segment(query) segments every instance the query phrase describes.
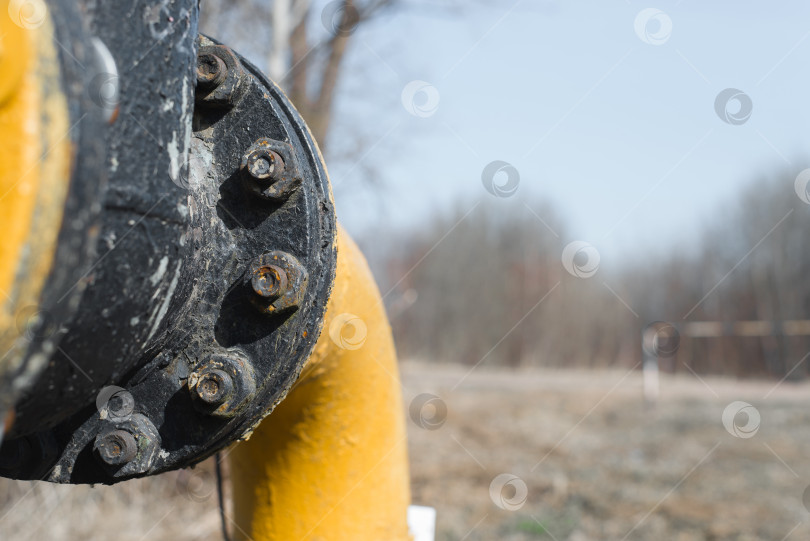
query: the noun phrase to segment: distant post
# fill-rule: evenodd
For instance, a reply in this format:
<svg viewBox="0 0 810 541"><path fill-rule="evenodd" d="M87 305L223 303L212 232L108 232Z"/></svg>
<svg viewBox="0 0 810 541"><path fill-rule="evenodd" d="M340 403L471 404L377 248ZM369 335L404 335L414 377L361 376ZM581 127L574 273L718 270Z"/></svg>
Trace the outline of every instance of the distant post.
<svg viewBox="0 0 810 541"><path fill-rule="evenodd" d="M646 403L653 405L657 402L660 391L658 357L649 353L646 348L643 348L643 360L642 364L643 382L643 395Z"/></svg>
<svg viewBox="0 0 810 541"><path fill-rule="evenodd" d="M672 323L657 321L646 326L642 331L642 353L643 392L645 403L653 405L657 402L660 392L659 369L659 360L663 357L669 358L674 356L678 350L680 339L679 331Z"/></svg>

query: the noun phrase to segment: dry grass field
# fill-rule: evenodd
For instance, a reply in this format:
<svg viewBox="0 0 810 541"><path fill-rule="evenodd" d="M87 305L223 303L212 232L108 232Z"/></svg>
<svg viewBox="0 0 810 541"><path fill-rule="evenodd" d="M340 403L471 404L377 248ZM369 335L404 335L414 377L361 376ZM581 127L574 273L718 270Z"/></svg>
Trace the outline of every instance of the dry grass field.
<svg viewBox="0 0 810 541"><path fill-rule="evenodd" d="M742 382L685 376L661 378L661 397L656 407L644 406L639 372L538 372L518 373L475 371L458 386L464 371L454 367L431 369L409 365L404 369L406 388L411 392L433 392L447 402L447 420L439 430L410 430L414 501L433 505L439 509L438 540L552 539L557 541L614 540L797 540L810 538L810 515L802 500L810 479L810 386L771 382ZM752 404L760 414L759 430L750 438L735 437L724 428L722 415L729 403L740 400ZM517 510L505 510L494 505L488 489L493 477L508 472L520 478L527 488L525 503ZM514 487L505 487L504 498L519 503ZM746 427L745 414L736 417L737 426Z"/></svg>
<svg viewBox="0 0 810 541"><path fill-rule="evenodd" d="M497 371L481 368L466 376L466 367L434 366L410 362L402 364L404 406L408 419L414 503L434 506L438 509L437 541L468 540L797 540L810 538L810 515L802 499L810 480L810 383L747 382L690 376L662 377L660 402L653 408L641 400L641 378L639 372ZM9 481L0 481L0 540L48 540L184 541L221 539L212 467L208 462L195 469L109 487L68 487ZM752 404L761 419L748 427L744 413L732 419L742 437L735 437L723 425L723 411L735 400Z"/></svg>

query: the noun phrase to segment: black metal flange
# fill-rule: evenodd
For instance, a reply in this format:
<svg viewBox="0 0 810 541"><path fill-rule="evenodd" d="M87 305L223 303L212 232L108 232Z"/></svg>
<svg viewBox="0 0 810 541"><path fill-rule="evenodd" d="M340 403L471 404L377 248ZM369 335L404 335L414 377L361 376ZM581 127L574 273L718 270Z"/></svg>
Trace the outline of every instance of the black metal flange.
<svg viewBox="0 0 810 541"><path fill-rule="evenodd" d="M43 376L17 407L17 422L0 452L0 475L23 479L38 478L61 483L108 483L192 465L249 433L290 390L319 337L335 270L335 219L328 179L319 153L305 124L283 93L251 64L225 46L205 37L183 41L183 32L196 29L196 1L171 3L173 26L151 29L168 39L146 48L141 35L138 51L124 38L110 48L119 65L128 66L140 57L137 74L121 80L121 113L108 142L111 188L103 211L98 260L87 278L77 317L66 325L63 340ZM23 466L15 458L24 444L48 440L51 451ZM99 30L115 10L98 5L92 15Z"/></svg>

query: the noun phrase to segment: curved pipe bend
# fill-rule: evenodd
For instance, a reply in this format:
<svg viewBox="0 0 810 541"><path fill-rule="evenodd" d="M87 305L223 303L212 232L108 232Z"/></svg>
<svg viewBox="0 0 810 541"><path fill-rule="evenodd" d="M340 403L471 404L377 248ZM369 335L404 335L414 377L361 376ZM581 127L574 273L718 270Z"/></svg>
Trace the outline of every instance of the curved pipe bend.
<svg viewBox="0 0 810 541"><path fill-rule="evenodd" d="M393 340L382 299L364 257L343 229L339 230L337 268L334 288L327 309L323 332L295 387L267 418L263 420L248 441L236 444L228 455L234 505L233 538L260 541L320 540L336 541L409 540L405 514L410 500L406 440L400 384Z"/></svg>

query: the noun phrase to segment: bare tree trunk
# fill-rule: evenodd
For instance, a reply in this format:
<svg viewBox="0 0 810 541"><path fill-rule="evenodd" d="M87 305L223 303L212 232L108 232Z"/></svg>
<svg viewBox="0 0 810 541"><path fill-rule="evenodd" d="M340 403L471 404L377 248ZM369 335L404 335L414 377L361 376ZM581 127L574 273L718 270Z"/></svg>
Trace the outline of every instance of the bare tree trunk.
<svg viewBox="0 0 810 541"><path fill-rule="evenodd" d="M308 73L308 66L307 57L311 51L308 44L307 25L307 17L303 15L290 36L290 47L292 55L292 66L290 69L290 82L286 85L289 97L307 121L312 106L307 93Z"/></svg>
<svg viewBox="0 0 810 541"><path fill-rule="evenodd" d="M336 32L329 44L329 55L323 70L319 92L310 116L308 120L313 135L323 150L332 114L332 106L342 61L346 51L351 32L347 31ZM347 29L356 24L355 11L353 0L345 0L342 15L341 28Z"/></svg>
<svg viewBox="0 0 810 541"><path fill-rule="evenodd" d="M268 56L268 73L271 79L275 81L280 82L287 72L288 67L290 36L292 32L291 15L291 0L274 0L272 10L272 22L273 26L272 41Z"/></svg>

